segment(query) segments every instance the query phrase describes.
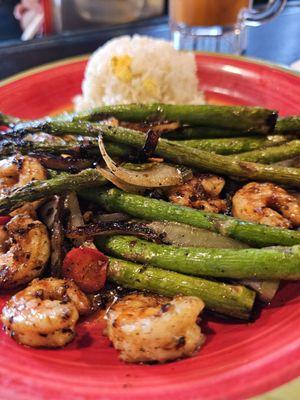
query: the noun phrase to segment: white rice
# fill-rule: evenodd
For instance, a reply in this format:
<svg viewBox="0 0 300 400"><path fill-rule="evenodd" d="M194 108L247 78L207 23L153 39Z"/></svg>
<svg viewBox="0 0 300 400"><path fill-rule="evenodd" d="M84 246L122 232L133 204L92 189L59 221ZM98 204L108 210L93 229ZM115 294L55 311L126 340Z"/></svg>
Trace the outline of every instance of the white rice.
<svg viewBox="0 0 300 400"><path fill-rule="evenodd" d="M172 47L171 42L136 35L132 37L124 36L111 40L95 51L88 62L82 86L82 95L75 97L75 107L77 111L93 107L104 105L139 103L153 103L157 102L175 104L203 104L204 100L203 94L198 88L199 83L196 74L196 67L194 55L188 52L178 52Z"/></svg>

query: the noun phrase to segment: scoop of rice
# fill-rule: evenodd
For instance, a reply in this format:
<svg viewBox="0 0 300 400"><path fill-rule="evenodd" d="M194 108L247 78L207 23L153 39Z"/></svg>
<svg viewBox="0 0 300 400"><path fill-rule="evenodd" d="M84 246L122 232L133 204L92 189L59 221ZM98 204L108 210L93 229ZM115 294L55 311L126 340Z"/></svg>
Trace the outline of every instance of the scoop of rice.
<svg viewBox="0 0 300 400"><path fill-rule="evenodd" d="M170 42L136 35L132 37L124 36L111 40L94 52L89 61L86 69L82 87L82 95L75 97L75 107L77 111L102 105L142 103L197 104L203 104L203 95L198 88L199 83L196 74L196 65L193 53L175 51Z"/></svg>

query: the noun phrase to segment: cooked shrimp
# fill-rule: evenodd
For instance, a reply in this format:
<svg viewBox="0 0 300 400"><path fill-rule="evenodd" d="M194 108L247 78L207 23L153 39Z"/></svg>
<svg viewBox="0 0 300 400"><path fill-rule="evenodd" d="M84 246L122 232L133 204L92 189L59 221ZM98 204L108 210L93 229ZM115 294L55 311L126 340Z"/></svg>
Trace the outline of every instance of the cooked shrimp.
<svg viewBox="0 0 300 400"><path fill-rule="evenodd" d="M232 208L233 216L244 220L281 228L295 228L300 226L300 201L297 197L290 194L282 188L272 183L261 183L251 182L236 192L232 199Z"/></svg>
<svg viewBox="0 0 300 400"><path fill-rule="evenodd" d="M120 351L120 357L123 361L130 362L151 362L153 361L164 362L194 355L204 340L200 327L197 324L197 319L204 306L203 302L198 297L176 297L172 300L159 296L140 294L131 294L121 299L111 306L107 314L107 334L116 349Z"/></svg>
<svg viewBox="0 0 300 400"><path fill-rule="evenodd" d="M1 194L5 193L14 187L22 186L34 180L39 180L46 179L46 172L44 168L37 159L27 156L13 156L6 159L0 160L0 188Z"/></svg>
<svg viewBox="0 0 300 400"><path fill-rule="evenodd" d="M65 345L71 341L75 335L75 327L80 315L87 314L90 309L90 304L88 299L83 292L81 292L74 282L63 279L48 278L40 280L36 279L25 289L19 292L10 299L3 308L1 318L4 325L4 330L15 340L19 343L33 347L60 347Z"/></svg>
<svg viewBox="0 0 300 400"><path fill-rule="evenodd" d="M0 161L0 195L4 196L9 193L13 189L22 186L34 180L42 180L47 178L46 171L37 159L27 156L14 156L7 158ZM34 211L40 204L40 200L35 202L26 204L22 207L15 211L10 214L14 215L22 213L26 213L34 217L35 215Z"/></svg>
<svg viewBox="0 0 300 400"><path fill-rule="evenodd" d="M41 274L50 256L50 243L46 227L40 221L34 220L30 217L26 215L19 215L12 218L5 226L1 226L0 237L0 289L10 289L29 282Z"/></svg>
<svg viewBox="0 0 300 400"><path fill-rule="evenodd" d="M226 200L220 199L219 196L225 184L224 179L215 175L209 174L198 174L180 186L171 187L168 191L168 197L171 202L186 206L211 212L218 213L225 212L227 207Z"/></svg>

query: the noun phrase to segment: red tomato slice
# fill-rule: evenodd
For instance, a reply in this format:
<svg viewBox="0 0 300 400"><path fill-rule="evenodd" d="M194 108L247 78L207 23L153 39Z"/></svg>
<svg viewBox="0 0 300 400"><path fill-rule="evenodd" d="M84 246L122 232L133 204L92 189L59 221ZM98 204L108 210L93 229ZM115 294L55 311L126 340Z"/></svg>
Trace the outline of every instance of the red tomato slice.
<svg viewBox="0 0 300 400"><path fill-rule="evenodd" d="M11 219L11 217L9 216L0 216L0 225L6 225Z"/></svg>
<svg viewBox="0 0 300 400"><path fill-rule="evenodd" d="M62 273L65 278L73 279L79 287L82 290L87 293L93 293L98 291L103 288L106 280L106 275L109 258L99 251L99 250L87 247L80 247L78 248L74 248L68 252L63 262Z"/></svg>

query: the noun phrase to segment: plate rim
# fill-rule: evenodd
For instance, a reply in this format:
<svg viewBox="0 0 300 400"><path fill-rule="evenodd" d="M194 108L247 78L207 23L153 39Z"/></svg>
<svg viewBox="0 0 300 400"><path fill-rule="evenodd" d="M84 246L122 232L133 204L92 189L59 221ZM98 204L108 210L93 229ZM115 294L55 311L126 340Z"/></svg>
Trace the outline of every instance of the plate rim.
<svg viewBox="0 0 300 400"><path fill-rule="evenodd" d="M1 80L0 81L0 87L2 87L17 81L26 77L31 76L37 73L46 71L56 67L58 67L70 64L74 62L87 61L92 53L87 53L80 55L61 59L42 64L38 66L19 72ZM208 57L214 57L225 58L238 61L247 62L254 65L259 65L264 66L280 71L296 78L300 78L300 73L286 66L279 64L255 58L242 56L223 53L192 51L196 55L204 55Z"/></svg>
<svg viewBox="0 0 300 400"><path fill-rule="evenodd" d="M57 67L62 67L74 63L87 61L91 54L82 54L84 55L73 56L43 64L36 67L31 68L12 75L0 81L0 88L15 82L22 79L27 78L36 74L43 72L45 72ZM194 54L199 56L203 55L207 57L213 57L231 60L241 61L243 63L248 63L253 65L262 66L268 67L288 75L292 77L300 78L300 72L295 71L285 66L279 64L268 62L258 59L253 58L220 53L197 52L193 52ZM269 395L267 394L271 392L262 392L257 399L260 399L260 395L261 396ZM294 379L293 380L289 380L283 385L289 385ZM271 390L279 389L282 385L278 386Z"/></svg>

